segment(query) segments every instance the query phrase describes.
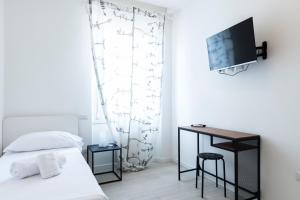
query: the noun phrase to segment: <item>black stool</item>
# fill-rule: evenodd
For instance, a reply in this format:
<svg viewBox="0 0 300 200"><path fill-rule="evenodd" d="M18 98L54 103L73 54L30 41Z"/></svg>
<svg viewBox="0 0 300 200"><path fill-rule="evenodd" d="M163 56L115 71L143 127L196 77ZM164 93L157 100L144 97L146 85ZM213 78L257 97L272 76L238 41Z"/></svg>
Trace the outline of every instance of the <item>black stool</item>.
<svg viewBox="0 0 300 200"><path fill-rule="evenodd" d="M226 199L226 185L225 166L225 162L223 158L224 156L220 154L214 153L201 153L197 156L196 167L196 189L198 186L198 179L200 167L199 162L200 157L202 160L203 158L202 163L202 183L201 192L201 196L203 199L204 181L204 162L207 160L215 160L216 164L216 187L218 187L218 160L222 160L223 161L223 165L224 181L224 195Z"/></svg>

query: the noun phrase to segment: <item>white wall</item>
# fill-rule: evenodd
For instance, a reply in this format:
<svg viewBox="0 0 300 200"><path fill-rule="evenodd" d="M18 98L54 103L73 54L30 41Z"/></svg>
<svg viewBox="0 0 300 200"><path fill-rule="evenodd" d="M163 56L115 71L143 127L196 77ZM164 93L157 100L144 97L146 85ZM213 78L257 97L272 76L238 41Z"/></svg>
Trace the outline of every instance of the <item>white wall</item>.
<svg viewBox="0 0 300 200"><path fill-rule="evenodd" d="M20 0L5 0L5 60L6 64L5 73L5 116L18 115L53 114L70 114L85 115L89 118L80 122L80 133L84 138L86 143L90 143L91 139L91 81L91 71L92 63L90 47L90 37L88 16L86 0L28 0L24 1Z"/></svg>
<svg viewBox="0 0 300 200"><path fill-rule="evenodd" d="M300 95L299 88L300 82L299 73L300 31L299 14L300 2L292 0L283 1L277 0L248 0L244 1L230 0L225 1L221 0L207 1L196 1L179 13L175 21L174 35L174 81L174 117L175 123L173 127L173 158L177 160L176 131L176 125L187 125L197 122L201 122L211 126L260 134L262 138L262 194L264 200L280 200L284 199L295 200L300 199L300 183L295 181L295 173L300 170L300 161L299 157L300 147L299 121L300 117ZM209 71L206 44L205 38L251 16L254 17L256 40L258 46L262 41L267 40L269 45L269 59L250 66L248 71L234 77L230 77ZM187 135L182 147L185 164L194 166L195 156L189 152L195 152L195 138ZM229 165L233 161L228 159ZM205 147L208 141L204 140Z"/></svg>
<svg viewBox="0 0 300 200"><path fill-rule="evenodd" d="M2 127L3 109L3 104L4 96L3 98L4 82L4 44L4 12L3 5L4 7L3 0L0 0L0 149L2 149ZM1 156L1 151L0 154Z"/></svg>

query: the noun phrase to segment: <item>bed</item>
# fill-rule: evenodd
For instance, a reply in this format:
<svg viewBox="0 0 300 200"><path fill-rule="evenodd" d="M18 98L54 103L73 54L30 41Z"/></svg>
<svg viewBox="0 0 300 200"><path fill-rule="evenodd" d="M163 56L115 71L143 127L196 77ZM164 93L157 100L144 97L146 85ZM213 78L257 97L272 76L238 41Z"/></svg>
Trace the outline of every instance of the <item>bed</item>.
<svg viewBox="0 0 300 200"><path fill-rule="evenodd" d="M11 200L22 200L26 199L35 200L51 200L108 200L108 199L97 182L85 160L78 148L62 148L58 149L54 149L17 153L5 153L0 159L0 199ZM78 134L78 119L74 116L37 116L33 117L17 117L5 119L3 125L3 148L4 148L18 137L29 132L38 131L49 131L54 130L67 131L73 134ZM14 161L35 156L47 152L53 152L65 155L67 161L61 174L55 177L47 179L41 179L38 175L22 179L16 179L11 176L9 172L10 165Z"/></svg>

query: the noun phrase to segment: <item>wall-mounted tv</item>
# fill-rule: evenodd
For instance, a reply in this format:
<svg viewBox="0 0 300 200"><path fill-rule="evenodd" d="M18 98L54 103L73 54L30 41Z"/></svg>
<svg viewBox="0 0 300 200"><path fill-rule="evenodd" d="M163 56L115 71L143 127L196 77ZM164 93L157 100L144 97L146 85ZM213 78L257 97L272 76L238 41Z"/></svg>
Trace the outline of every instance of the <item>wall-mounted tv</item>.
<svg viewBox="0 0 300 200"><path fill-rule="evenodd" d="M220 70L224 69L252 63L257 61L256 46L255 39L253 21L252 17L235 25L223 31L212 36L207 39L207 44L209 60L209 64L210 70Z"/></svg>

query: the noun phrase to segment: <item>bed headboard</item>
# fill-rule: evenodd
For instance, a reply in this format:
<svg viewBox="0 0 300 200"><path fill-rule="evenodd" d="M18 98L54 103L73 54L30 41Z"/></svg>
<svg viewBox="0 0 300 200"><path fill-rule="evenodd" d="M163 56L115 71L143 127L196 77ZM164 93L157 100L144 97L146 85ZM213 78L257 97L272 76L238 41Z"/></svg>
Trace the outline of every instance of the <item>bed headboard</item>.
<svg viewBox="0 0 300 200"><path fill-rule="evenodd" d="M3 143L2 147L3 149L20 136L26 134L30 132L41 131L64 131L69 132L73 134L78 135L78 116L72 115L55 115L47 116L32 116L12 117L8 117L3 120L3 132L2 143Z"/></svg>

